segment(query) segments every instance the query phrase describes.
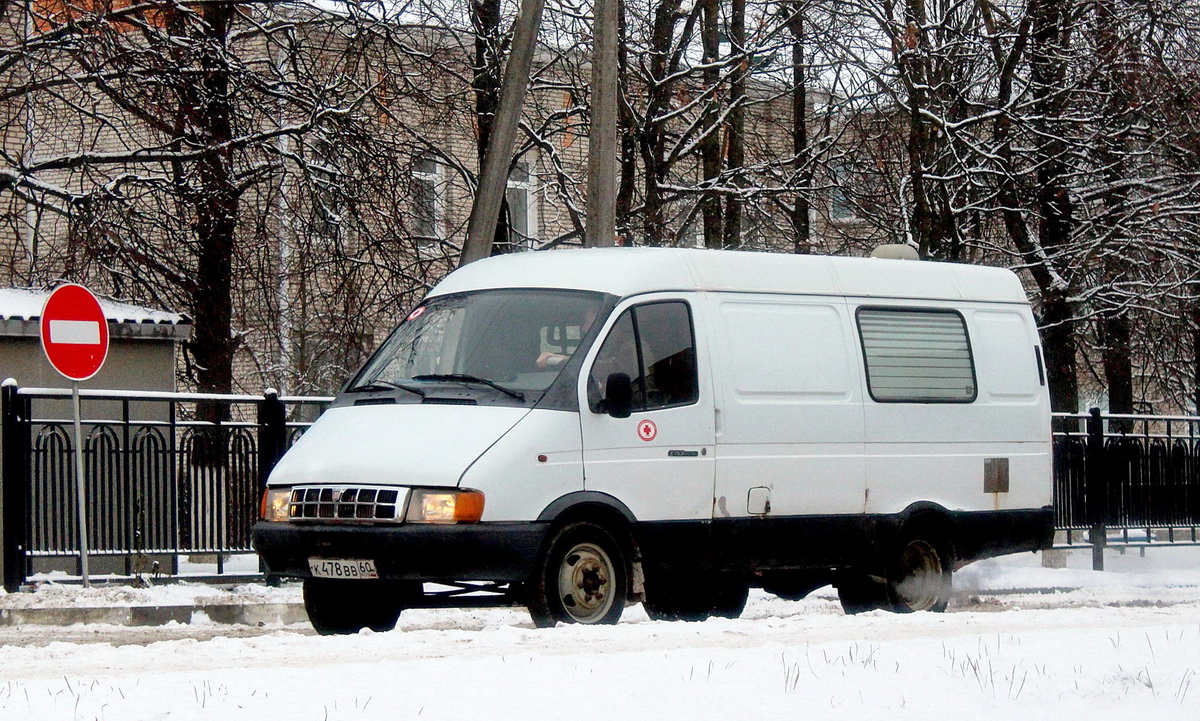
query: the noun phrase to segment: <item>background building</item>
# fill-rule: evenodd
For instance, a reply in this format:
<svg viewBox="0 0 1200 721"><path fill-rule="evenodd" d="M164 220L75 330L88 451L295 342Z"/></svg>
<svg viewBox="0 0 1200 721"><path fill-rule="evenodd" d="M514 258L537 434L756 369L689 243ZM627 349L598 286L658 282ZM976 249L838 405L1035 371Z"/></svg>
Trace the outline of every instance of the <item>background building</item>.
<svg viewBox="0 0 1200 721"><path fill-rule="evenodd" d="M1152 23L1136 3L1069 0L1000 3L772 2L649 0L624 4L617 230L624 243L856 254L882 243L907 242L929 259L1011 266L1023 274L1042 323L1055 407L1074 410L1087 401L1079 384L1105 386L1113 409L1192 410L1200 383L1200 229L1194 213L1199 197L1200 14L1192 0L1163 9ZM420 0L392 18L388 3L261 3L32 0L3 6L4 49L0 61L0 273L10 285L39 287L70 277L117 298L184 311L196 322L179 368L186 385L211 392L276 386L290 393L329 392L456 261L500 85L514 2ZM589 18L564 4L547 7L511 169L501 251L555 248L583 243L590 67Z"/></svg>

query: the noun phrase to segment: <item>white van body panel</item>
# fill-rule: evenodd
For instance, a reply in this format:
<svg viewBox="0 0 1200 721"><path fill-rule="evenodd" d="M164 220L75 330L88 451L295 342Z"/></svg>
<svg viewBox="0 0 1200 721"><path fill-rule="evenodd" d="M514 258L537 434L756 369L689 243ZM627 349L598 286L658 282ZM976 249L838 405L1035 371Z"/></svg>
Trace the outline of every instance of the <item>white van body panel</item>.
<svg viewBox="0 0 1200 721"><path fill-rule="evenodd" d="M583 459L578 414L534 409L522 418L471 465L462 476L461 487L483 491L486 499L483 521L532 521L555 500L570 493L583 490Z"/></svg>
<svg viewBox="0 0 1200 721"><path fill-rule="evenodd" d="M714 419L712 387L702 371L698 402L686 406L633 414L628 418L621 419L588 410L587 381L583 379L579 388L586 490L605 494L620 500L639 520L707 520L712 518L714 470ZM704 336L703 310L696 294L665 293L640 295L617 306L600 334L603 339L621 314L631 307L665 301L684 301L691 307L693 324L698 336ZM698 368L710 368L709 345L701 342L696 349ZM590 368L599 352L601 344L596 344L585 359L584 368ZM653 424L654 437L646 440L645 423Z"/></svg>
<svg viewBox="0 0 1200 721"><path fill-rule="evenodd" d="M969 403L895 403L865 402L867 513L897 513L912 503L915 487L921 488L924 498L952 510L1000 510L1043 507L1052 503L1049 405L1046 388L1040 385L1037 350L1039 343L1028 306L934 302L849 298L851 308L923 308L956 311L965 321L978 386L975 400ZM984 480L986 459L1007 459L1009 473L1008 490L1002 493L986 493ZM864 393L869 395L868 378L863 374Z"/></svg>
<svg viewBox="0 0 1200 721"><path fill-rule="evenodd" d="M1045 480L1050 472L1047 454L1033 444L977 443L948 444L932 442L908 442L904 443L868 443L867 448L867 512L880 514L899 513L917 500L932 502L952 511L993 511L1043 507L1051 504L1052 498ZM985 461L989 458L1007 458L1010 476L1010 491L1005 493L986 493L984 489ZM920 494L914 493L914 487L920 487Z"/></svg>
<svg viewBox="0 0 1200 721"><path fill-rule="evenodd" d="M862 391L857 379L859 362L851 335L845 302L838 298L755 294L710 293L709 303L714 319L717 361L714 374L722 388L717 456L715 517L862 512L864 468ZM760 503L751 508L751 489L768 489L755 494L769 500L769 510Z"/></svg>
<svg viewBox="0 0 1200 721"><path fill-rule="evenodd" d="M270 485L371 484L413 486L457 486L466 468L531 411L521 408L481 407L458 405L372 405L330 408L304 434L272 470Z"/></svg>
<svg viewBox="0 0 1200 721"><path fill-rule="evenodd" d="M460 292L498 288L566 288L604 292L621 297L664 291L722 291L880 298L938 299L956 301L984 301L1028 305L1024 290L1015 274L993 268L959 264L746 252L656 248L600 248L512 254L487 259L487 263L471 263L450 274L429 293L428 298Z"/></svg>
<svg viewBox="0 0 1200 721"><path fill-rule="evenodd" d="M694 290L697 284L690 267L675 249L633 248L608 248L511 254L489 258L487 263L471 263L457 270L438 283L427 297L500 287L523 288L566 288L604 292L621 297L666 290ZM630 264L630 250L636 256Z"/></svg>

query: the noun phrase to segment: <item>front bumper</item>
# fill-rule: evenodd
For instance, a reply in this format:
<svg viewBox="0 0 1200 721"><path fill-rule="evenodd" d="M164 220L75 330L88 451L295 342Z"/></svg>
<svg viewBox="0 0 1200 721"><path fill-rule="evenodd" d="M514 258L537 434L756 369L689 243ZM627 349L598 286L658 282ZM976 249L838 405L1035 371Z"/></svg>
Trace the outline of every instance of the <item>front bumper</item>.
<svg viewBox="0 0 1200 721"><path fill-rule="evenodd" d="M439 525L425 524L373 526L307 524L259 521L252 529L253 544L271 575L301 578L310 577L308 558L372 559L381 578L394 580L519 582L527 580L533 573L541 546L549 529L549 523L486 523L463 525Z"/></svg>

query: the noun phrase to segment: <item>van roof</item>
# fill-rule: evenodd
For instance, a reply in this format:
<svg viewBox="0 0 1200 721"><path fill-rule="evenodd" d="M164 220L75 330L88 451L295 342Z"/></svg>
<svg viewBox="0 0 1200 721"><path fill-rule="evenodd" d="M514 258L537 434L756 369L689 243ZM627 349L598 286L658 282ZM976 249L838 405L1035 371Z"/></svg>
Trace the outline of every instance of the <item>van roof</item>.
<svg viewBox="0 0 1200 721"><path fill-rule="evenodd" d="M429 293L430 297L467 291L497 288L564 288L599 291L623 297L652 292L693 290L943 300L1024 303L1028 302L1018 276L1006 269L953 263L697 249L635 248L571 249L518 253L479 260L451 273Z"/></svg>

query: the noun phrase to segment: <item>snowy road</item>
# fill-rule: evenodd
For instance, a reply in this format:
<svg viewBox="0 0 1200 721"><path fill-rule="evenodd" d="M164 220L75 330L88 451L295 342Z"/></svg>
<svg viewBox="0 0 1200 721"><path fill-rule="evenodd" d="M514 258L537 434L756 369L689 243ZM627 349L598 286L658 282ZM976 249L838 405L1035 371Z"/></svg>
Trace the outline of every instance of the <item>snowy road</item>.
<svg viewBox="0 0 1200 721"><path fill-rule="evenodd" d="M767 719L1067 719L1200 719L1200 571L1138 576L1032 569L998 574L983 567L959 576L963 598L946 614L844 616L828 590L796 603L755 594L742 619L695 624L652 622L635 606L616 627L533 629L523 610L406 611L396 632L322 639L303 626L237 630L219 626L125 629L113 627L24 628L43 645L7 646L0 656L0 719L467 719ZM1081 588L1067 593L1011 593L1012 588L1046 588L1063 585ZM177 636L202 631L206 641Z"/></svg>

